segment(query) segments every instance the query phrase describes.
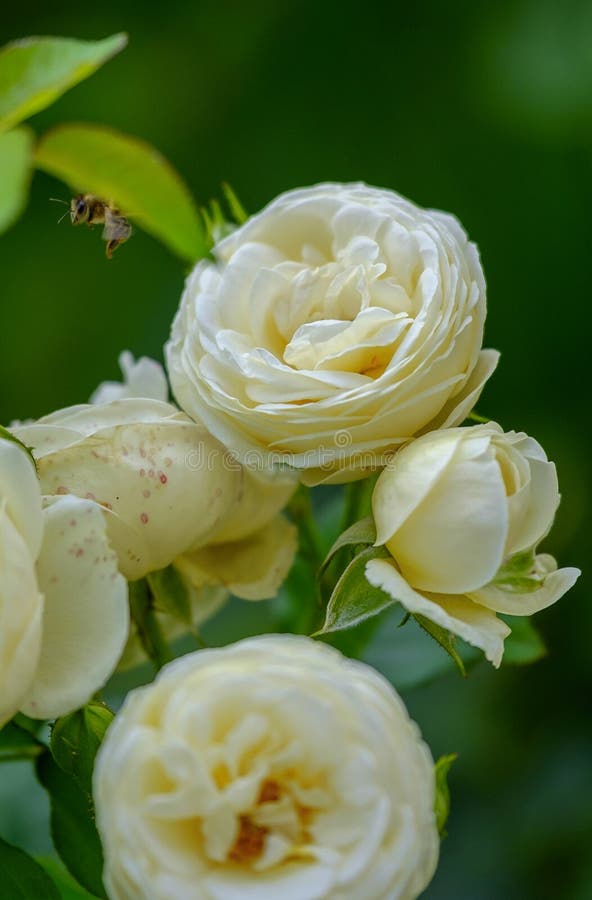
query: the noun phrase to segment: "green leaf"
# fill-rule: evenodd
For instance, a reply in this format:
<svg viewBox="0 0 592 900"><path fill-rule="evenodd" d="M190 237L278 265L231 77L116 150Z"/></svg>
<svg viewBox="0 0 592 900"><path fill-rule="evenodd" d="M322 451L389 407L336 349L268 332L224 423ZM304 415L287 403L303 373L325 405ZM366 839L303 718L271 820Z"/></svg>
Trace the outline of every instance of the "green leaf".
<svg viewBox="0 0 592 900"><path fill-rule="evenodd" d="M187 625L192 626L192 615L191 600L188 589L179 572L174 566L170 565L164 569L150 573L147 577L148 584L152 593L155 605L160 611L165 612Z"/></svg>
<svg viewBox="0 0 592 900"><path fill-rule="evenodd" d="M0 49L0 131L6 130L50 105L70 88L91 75L106 61L125 47L128 37L124 34L117 34L100 41L84 41L72 39L49 37L30 37L9 44Z"/></svg>
<svg viewBox="0 0 592 900"><path fill-rule="evenodd" d="M69 184L74 193L91 193L116 205L122 212L180 256L192 263L207 254L208 250L199 214L189 190L173 167L150 145L141 140L98 125L88 124L66 124L55 128L42 137L36 150L36 163L38 167Z"/></svg>
<svg viewBox="0 0 592 900"><path fill-rule="evenodd" d="M107 730L114 717L113 712L104 704L97 701L92 701L84 707L57 720L52 730L50 746L54 759L65 773L71 775L88 795L92 797L92 776L96 754Z"/></svg>
<svg viewBox="0 0 592 900"><path fill-rule="evenodd" d="M334 557L342 548L347 547L363 545L373 545L376 539L376 527L373 518L369 516L357 522L356 522L339 535L326 556L319 571L319 575L322 575Z"/></svg>
<svg viewBox="0 0 592 900"><path fill-rule="evenodd" d="M505 615L500 617L512 628L511 634L505 639L503 661L503 665L524 665L533 663L546 656L547 650L543 639L528 617L511 616Z"/></svg>
<svg viewBox="0 0 592 900"><path fill-rule="evenodd" d="M102 882L103 856L99 837L94 820L94 810L87 794L80 788L75 779L61 770L48 750L37 762L37 775L42 785L49 792L51 811L51 831L54 845L60 857L74 878L93 895L102 898L107 898Z"/></svg>
<svg viewBox="0 0 592 900"><path fill-rule="evenodd" d="M21 727L13 720L5 725L0 731L0 762L7 762L24 759L34 759L44 751L45 745L40 741L29 731Z"/></svg>
<svg viewBox="0 0 592 900"><path fill-rule="evenodd" d="M0 135L0 233L6 231L15 221L25 207L32 170L32 161L33 133L29 128L21 127Z"/></svg>
<svg viewBox="0 0 592 900"><path fill-rule="evenodd" d="M45 858L40 858L37 860L42 867L51 877L58 887L61 900L92 900L92 896L71 877L68 872L58 860L50 857Z"/></svg>
<svg viewBox="0 0 592 900"><path fill-rule="evenodd" d="M358 554L345 569L335 586L327 607L325 621L322 628L317 634L319 635L350 628L381 612L395 602L390 595L380 589L370 585L365 576L365 568L368 561L377 558L385 558L389 556L388 551L381 547L377 548L370 547Z"/></svg>
<svg viewBox="0 0 592 900"><path fill-rule="evenodd" d="M428 634L445 650L455 663L461 674L466 678L466 669L463 661L456 648L455 637L452 633L423 616L414 614L415 619L424 631Z"/></svg>
<svg viewBox="0 0 592 900"><path fill-rule="evenodd" d="M435 805L436 821L440 837L442 838L446 836L445 826L449 815L450 807L450 793L447 779L449 771L452 765L458 757L458 754L453 753L447 755L441 756L435 764L435 784L436 788Z"/></svg>
<svg viewBox="0 0 592 900"><path fill-rule="evenodd" d="M59 892L54 882L39 864L25 852L9 844L0 838L0 900L61 900Z"/></svg>

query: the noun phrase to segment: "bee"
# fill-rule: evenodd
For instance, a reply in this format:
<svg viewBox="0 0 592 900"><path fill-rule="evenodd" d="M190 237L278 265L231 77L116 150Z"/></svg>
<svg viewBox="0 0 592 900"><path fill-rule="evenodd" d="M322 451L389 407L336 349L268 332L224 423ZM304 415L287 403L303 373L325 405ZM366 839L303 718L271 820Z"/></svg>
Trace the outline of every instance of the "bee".
<svg viewBox="0 0 592 900"><path fill-rule="evenodd" d="M106 253L107 258L111 259L113 253L118 246L128 240L132 233L132 227L128 220L111 204L91 194L79 194L70 201L70 216L72 224L77 225L85 222L90 228L96 224L104 224L102 237L107 242Z"/></svg>
<svg viewBox="0 0 592 900"><path fill-rule="evenodd" d="M111 259L113 253L118 246L128 240L132 233L132 227L127 218L122 215L119 210L110 203L102 200L91 194L79 194L71 200L69 204L58 198L49 198L55 202L64 203L68 208L59 222L69 213L72 224L77 225L85 222L90 228L96 224L104 224L102 237L107 242L106 253L107 258Z"/></svg>

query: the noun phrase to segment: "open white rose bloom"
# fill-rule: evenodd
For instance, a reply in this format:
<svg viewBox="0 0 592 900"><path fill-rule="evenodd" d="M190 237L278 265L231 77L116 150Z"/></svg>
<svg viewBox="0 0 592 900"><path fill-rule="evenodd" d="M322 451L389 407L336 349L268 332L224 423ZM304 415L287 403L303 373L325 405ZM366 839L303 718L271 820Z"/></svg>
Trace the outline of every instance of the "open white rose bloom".
<svg viewBox="0 0 592 900"><path fill-rule="evenodd" d="M33 449L44 494L76 494L99 504L105 516L110 539L118 556L120 571L131 581L172 564L180 554L190 554L208 545L236 543L268 530L296 487L291 474L270 473L267 478L240 465L206 429L165 401L137 398L126 398L96 405L82 405L60 410L31 424L12 428L17 437ZM277 528L277 552L283 557L287 540L294 551L294 537L287 522Z"/></svg>
<svg viewBox="0 0 592 900"><path fill-rule="evenodd" d="M178 403L242 459L253 466L285 461L301 470L307 482L351 480L385 464L384 454L423 430L459 424L471 409L498 360L497 352L481 350L486 307L485 286L478 253L455 218L442 212L421 209L397 194L363 185L325 184L284 194L214 247L214 262L201 261L189 277L167 349L169 377Z"/></svg>
<svg viewBox="0 0 592 900"><path fill-rule="evenodd" d="M98 825L105 849L105 881L111 900L319 900L414 900L428 883L437 863L439 843L434 814L435 788L432 758L391 684L366 665L346 659L334 649L297 635L255 637L221 649L198 651L168 665L151 685L131 693L108 733L98 757L94 781Z"/></svg>
<svg viewBox="0 0 592 900"><path fill-rule="evenodd" d="M105 682L115 668L128 636L127 584L117 570L117 559L109 544L104 519L98 506L76 497L49 498L44 505L33 463L23 448L8 440L0 440L0 726L20 710L35 718L52 718L69 712L85 703Z"/></svg>
<svg viewBox="0 0 592 900"><path fill-rule="evenodd" d="M504 639L511 630L496 614L530 615L556 602L575 582L580 572L574 568L558 569L554 558L546 554L536 555L536 547L550 530L559 501L556 468L535 440L522 433L505 432L494 422L473 427L442 430L419 438L397 453L378 479L373 496L373 512L377 530L377 545L385 544L394 559L369 561L365 569L369 583L381 588L412 612L426 617L483 650L489 660L497 667L502 660Z"/></svg>

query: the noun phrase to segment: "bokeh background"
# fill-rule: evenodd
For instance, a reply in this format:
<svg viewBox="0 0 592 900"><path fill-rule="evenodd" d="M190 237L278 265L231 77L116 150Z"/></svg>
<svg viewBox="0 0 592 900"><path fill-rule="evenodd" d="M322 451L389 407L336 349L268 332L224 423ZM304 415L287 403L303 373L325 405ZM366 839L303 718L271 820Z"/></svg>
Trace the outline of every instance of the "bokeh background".
<svg viewBox="0 0 592 900"><path fill-rule="evenodd" d="M502 350L502 361L478 408L504 425L534 434L558 464L563 500L548 548L565 564L587 567L590 529L590 382L592 186L592 3L588 0L517 0L497 2L423 0L422 4L303 0L169 0L165 3L107 0L94 4L29 2L4 5L0 22L0 44L28 33L99 38L123 29L131 35L128 49L30 123L39 132L64 120L103 122L152 142L176 165L201 203L218 194L220 181L228 179L251 212L283 190L324 180L358 180L395 189L419 203L455 212L480 247L490 292L486 344ZM454 673L404 694L435 755L455 750L461 755L451 775L453 807L438 873L424 896L429 900L584 900L592 898L592 739L591 677L592 613L586 571L572 594L536 618L550 650L546 659L527 669L478 666L465 682ZM159 358L183 284L184 265L140 231L108 264L99 234L56 224L58 209L47 197L70 197L66 186L37 173L26 215L0 241L0 422L37 415L86 399L99 381L117 376L117 355L122 348ZM0 833L36 852L46 852L46 811L20 767L0 770Z"/></svg>

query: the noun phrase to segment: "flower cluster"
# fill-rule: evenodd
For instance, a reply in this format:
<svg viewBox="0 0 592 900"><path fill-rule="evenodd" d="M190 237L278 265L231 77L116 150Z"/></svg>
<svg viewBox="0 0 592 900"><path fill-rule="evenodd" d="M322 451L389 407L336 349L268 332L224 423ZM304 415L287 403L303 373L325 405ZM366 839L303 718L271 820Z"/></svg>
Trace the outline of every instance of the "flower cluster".
<svg viewBox="0 0 592 900"><path fill-rule="evenodd" d="M482 349L486 304L485 282L477 250L453 216L419 207L390 191L355 185L326 184L287 193L223 238L189 276L166 350L168 374L177 406L169 401L166 373L157 362L121 354L124 383L104 382L88 402L0 432L0 726L20 710L35 718L55 720L86 704L118 667L130 667L147 654L159 668L170 655L170 641L215 614L230 595L252 601L276 597L301 546L301 561L321 563L320 551L299 499L308 486L377 479L372 496L372 533L357 583L325 567L319 591L324 608L348 584L341 606L372 605L372 591L480 649L499 667L510 628L503 616L528 616L556 602L580 574L537 549L552 527L559 500L556 470L536 440L493 423L463 426L499 359L496 351ZM415 900L431 879L439 856L434 763L395 690L375 671L308 637L275 634L190 654L164 668L153 684L130 693L100 749L93 782L98 825L105 852L104 880L111 900L230 900L234 898L314 900ZM354 546L352 566L360 547L340 536L334 547Z"/></svg>

